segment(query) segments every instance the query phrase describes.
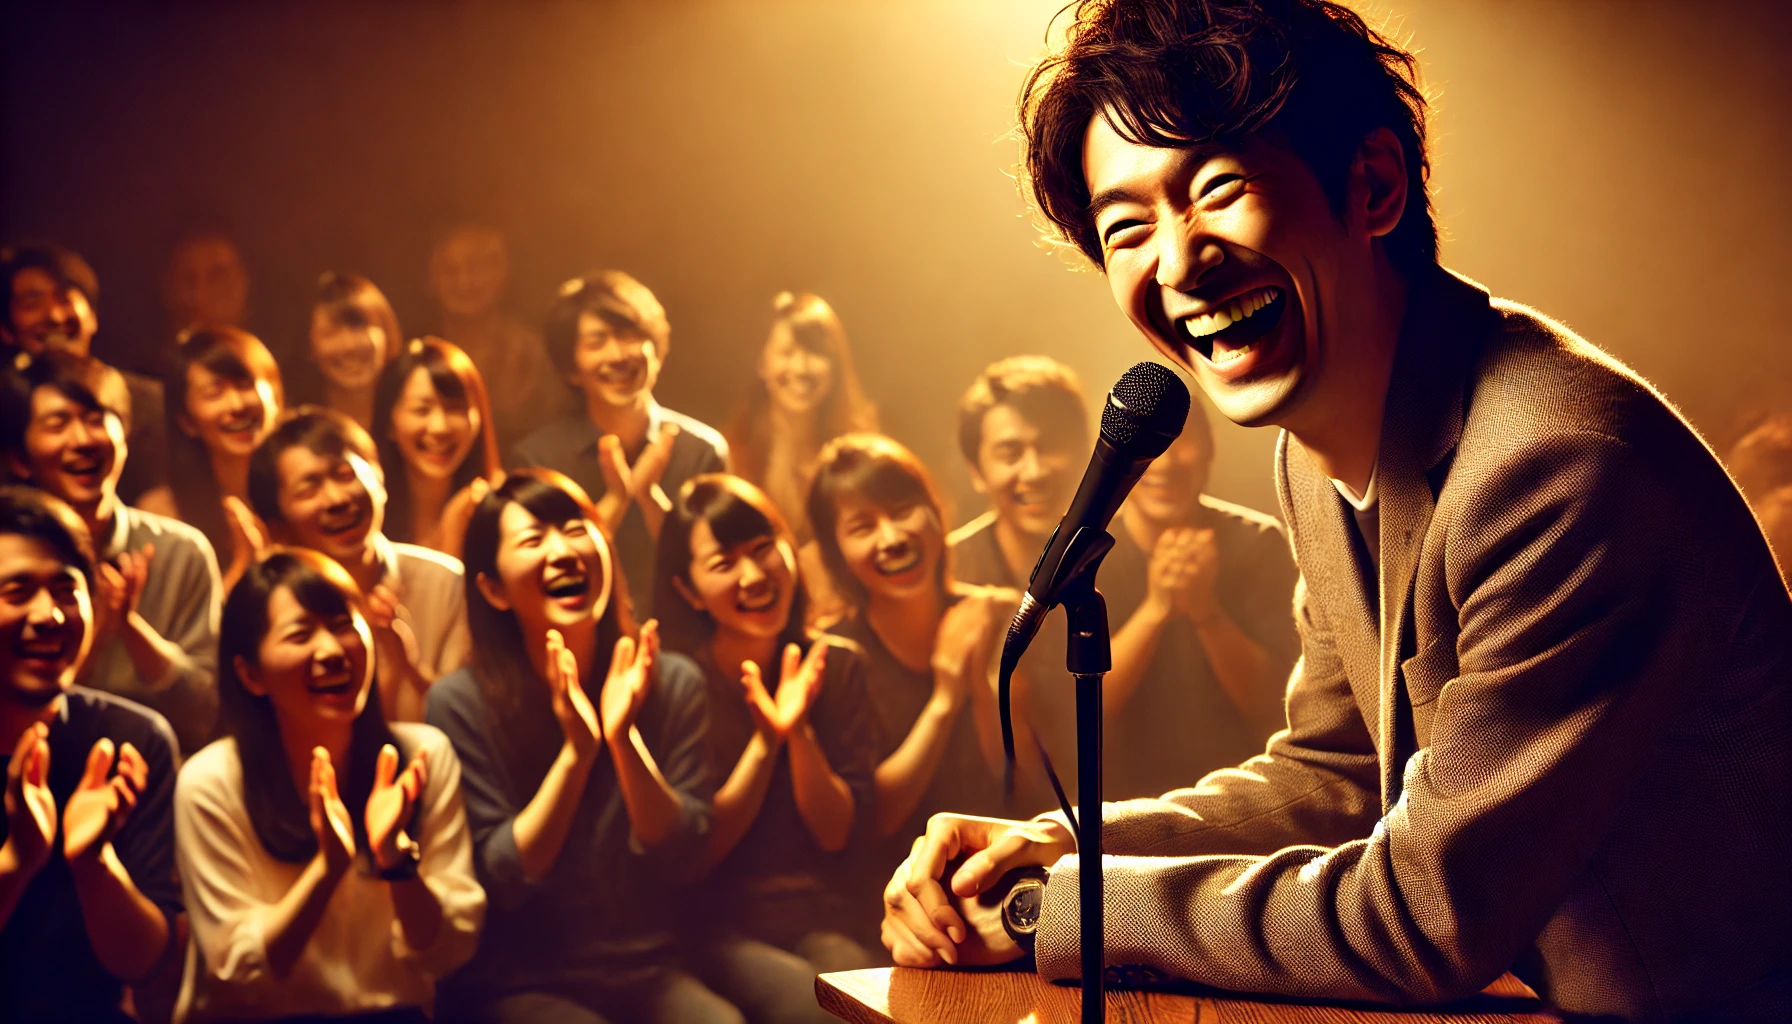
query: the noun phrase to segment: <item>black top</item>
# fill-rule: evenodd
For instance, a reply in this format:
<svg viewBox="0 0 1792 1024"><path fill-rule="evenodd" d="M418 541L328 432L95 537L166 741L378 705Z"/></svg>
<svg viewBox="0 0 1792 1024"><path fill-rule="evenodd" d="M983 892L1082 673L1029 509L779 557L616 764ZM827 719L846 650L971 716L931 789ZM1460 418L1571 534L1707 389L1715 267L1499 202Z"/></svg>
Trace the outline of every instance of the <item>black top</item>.
<svg viewBox="0 0 1792 1024"><path fill-rule="evenodd" d="M598 455L602 432L583 413L560 418L538 429L516 445L511 462L516 465L545 467L561 472L583 487L594 502L603 496L606 487ZM726 443L712 427L690 417L655 405L648 436L657 436L660 424L667 421L680 427L660 486L674 500L680 487L695 475L728 471ZM644 621L651 616L651 593L654 577L655 543L638 505L631 503L613 540L637 619Z"/></svg>
<svg viewBox="0 0 1792 1024"><path fill-rule="evenodd" d="M908 853L914 840L925 832L928 818L935 812L944 811L973 814L996 814L1000 806L1000 778L992 771L981 750L968 700L953 720L949 739L929 786L909 817L888 836L868 838L858 862L856 890L879 892ZM865 653L868 696L877 718L876 763L880 763L898 750L933 695L934 681L930 667L915 671L898 660L861 614L831 626L830 632L855 643Z"/></svg>
<svg viewBox="0 0 1792 1024"><path fill-rule="evenodd" d="M1155 655L1126 707L1104 720L1104 799L1120 799L1160 795L1172 789L1191 786L1211 770L1234 766L1262 752L1273 727L1251 722L1225 692L1215 676L1199 634L1191 620L1178 615L1165 624ZM1219 562L1215 592L1219 604L1232 621L1268 654L1279 691L1300 652L1291 601L1297 574L1290 548L1277 521L1265 515L1202 495L1199 526L1214 529ZM1149 557L1121 524L1115 524L1116 543L1099 570L1100 589L1107 600L1112 628L1117 631L1146 598Z"/></svg>
<svg viewBox="0 0 1792 1024"><path fill-rule="evenodd" d="M830 766L851 790L854 802L853 836L844 852L827 853L816 843L797 806L790 771L788 748L779 751L763 803L751 827L698 891L691 920L703 925L697 939L717 932L716 923L788 949L805 934L818 930L857 931L879 910L876 899L862 893L841 894L841 885L849 878L852 855L872 832L873 775L877 750L876 717L867 694L865 658L855 650L835 643L827 653L822 686L808 717ZM698 656L710 693L709 766L718 785L728 777L753 735L754 725L738 678L722 676L706 650ZM767 691L775 695L782 671L775 658L763 677Z"/></svg>
<svg viewBox="0 0 1792 1024"><path fill-rule="evenodd" d="M147 786L112 844L136 888L166 915L173 935L173 919L183 908L175 864L172 807L178 760L173 734L161 716L130 700L75 686L66 693L61 712L49 722L50 769L48 783L60 814L81 780L92 745L103 736L120 748L128 741L142 754L148 769ZM124 986L98 962L87 935L71 871L62 854L62 835L59 827L50 860L32 880L0 934L0 1020L20 1022L54 1020L130 1020L119 1009ZM9 767L11 748L0 753L0 773ZM9 822L0 814L0 843L8 836Z"/></svg>
<svg viewBox="0 0 1792 1024"><path fill-rule="evenodd" d="M634 842L625 804L607 753L595 760L561 853L544 879L526 882L513 831L514 819L532 798L564 741L543 687L500 720L472 666L461 668L431 685L425 719L448 736L462 764L461 788L473 842L475 871L489 902L479 948L472 960L440 984L439 1001L491 999L509 992L577 984L626 985L661 968L671 952L674 900L668 895L700 872L711 819L704 680L690 659L668 652L660 654L655 679L635 724L665 778L681 798L683 819L674 837L649 851Z"/></svg>

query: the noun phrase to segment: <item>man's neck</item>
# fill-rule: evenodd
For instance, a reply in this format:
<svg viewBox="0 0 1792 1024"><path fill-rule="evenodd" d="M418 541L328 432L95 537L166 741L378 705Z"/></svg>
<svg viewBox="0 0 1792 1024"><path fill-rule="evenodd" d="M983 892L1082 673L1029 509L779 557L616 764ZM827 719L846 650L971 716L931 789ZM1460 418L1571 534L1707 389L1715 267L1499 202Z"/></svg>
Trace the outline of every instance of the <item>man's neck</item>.
<svg viewBox="0 0 1792 1024"><path fill-rule="evenodd" d="M1301 409L1283 425L1314 458L1322 472L1361 495L1366 492L1376 465L1389 387L1407 307L1408 288L1404 278L1385 263L1385 258L1378 260L1372 297L1363 308L1352 311L1350 333L1355 335L1346 358L1335 359L1327 400L1317 406L1310 417Z"/></svg>
<svg viewBox="0 0 1792 1024"><path fill-rule="evenodd" d="M66 694L59 694L47 704L33 706L0 699L0 754L11 756L26 729L39 722L49 722L54 720L60 712L66 700Z"/></svg>
<svg viewBox="0 0 1792 1024"><path fill-rule="evenodd" d="M872 594L863 612L868 626L897 661L912 671L922 671L930 664L936 636L944 611L944 599L937 589L930 587L925 593L910 599L895 599Z"/></svg>
<svg viewBox="0 0 1792 1024"><path fill-rule="evenodd" d="M603 433L616 435L625 451L633 455L646 441L651 418L653 398L650 392L643 391L628 405L615 405L595 396L587 395L586 410L590 422Z"/></svg>
<svg viewBox="0 0 1792 1024"><path fill-rule="evenodd" d="M998 514L994 524L995 539L1012 578L1021 587L1025 587L1032 569L1039 559L1049 535L1036 535L1023 531L1019 526Z"/></svg>
<svg viewBox="0 0 1792 1024"><path fill-rule="evenodd" d="M109 546L115 521L120 503L114 493L107 493L95 502L75 505L74 508L89 530L97 554L103 556Z"/></svg>

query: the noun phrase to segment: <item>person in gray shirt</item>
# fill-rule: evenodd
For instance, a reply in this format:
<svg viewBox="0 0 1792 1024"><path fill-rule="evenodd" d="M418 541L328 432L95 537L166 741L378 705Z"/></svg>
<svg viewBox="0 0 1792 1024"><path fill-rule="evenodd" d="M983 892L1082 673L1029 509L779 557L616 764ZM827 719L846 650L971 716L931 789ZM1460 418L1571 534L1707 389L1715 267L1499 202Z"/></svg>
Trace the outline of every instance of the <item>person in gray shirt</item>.
<svg viewBox="0 0 1792 1024"><path fill-rule="evenodd" d="M204 535L185 523L124 504L116 491L128 454L131 406L127 385L118 371L94 359L49 351L5 367L0 435L9 473L67 502L85 520L101 559L95 578L95 638L81 684L136 700L161 713L171 723L183 753L190 753L212 738L216 715L216 655L220 600L219 572L214 552Z"/></svg>

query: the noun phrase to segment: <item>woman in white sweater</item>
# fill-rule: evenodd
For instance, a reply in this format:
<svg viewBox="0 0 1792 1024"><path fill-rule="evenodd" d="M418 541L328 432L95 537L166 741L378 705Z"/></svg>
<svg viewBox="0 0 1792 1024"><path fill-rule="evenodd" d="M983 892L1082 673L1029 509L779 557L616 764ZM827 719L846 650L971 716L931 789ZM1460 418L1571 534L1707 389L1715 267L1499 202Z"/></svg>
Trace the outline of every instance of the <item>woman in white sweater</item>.
<svg viewBox="0 0 1792 1024"><path fill-rule="evenodd" d="M193 756L181 770L175 796L177 858L194 939L179 1013L189 1020L258 1020L324 1017L423 1021L432 1008L435 980L471 956L484 915L485 895L475 878L454 750L440 731L421 724L386 724L372 691L374 674L361 594L339 565L310 550L277 549L257 559L232 591L223 611L219 660L220 705L226 736Z"/></svg>

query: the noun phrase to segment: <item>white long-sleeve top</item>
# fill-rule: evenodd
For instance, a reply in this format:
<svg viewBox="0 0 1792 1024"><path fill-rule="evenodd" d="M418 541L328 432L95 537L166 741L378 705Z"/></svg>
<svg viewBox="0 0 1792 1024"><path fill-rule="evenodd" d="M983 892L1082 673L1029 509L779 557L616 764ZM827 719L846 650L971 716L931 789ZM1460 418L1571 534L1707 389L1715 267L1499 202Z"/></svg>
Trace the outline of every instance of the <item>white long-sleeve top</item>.
<svg viewBox="0 0 1792 1024"><path fill-rule="evenodd" d="M465 962L474 952L485 912L485 895L473 872L470 838L459 790L461 766L443 733L423 724L397 723L391 729L404 751L427 751L428 780L421 798L419 875L441 903L444 920L430 948L411 949L398 922L388 883L351 868L336 885L323 916L287 977L275 978L268 967L263 929L266 918L303 872L305 865L276 860L259 842L245 807L241 764L232 738L213 742L191 758L180 771L175 794L176 855L193 936L177 1020L262 1019L303 1014L343 1014L403 1006L433 1007L434 979Z"/></svg>

